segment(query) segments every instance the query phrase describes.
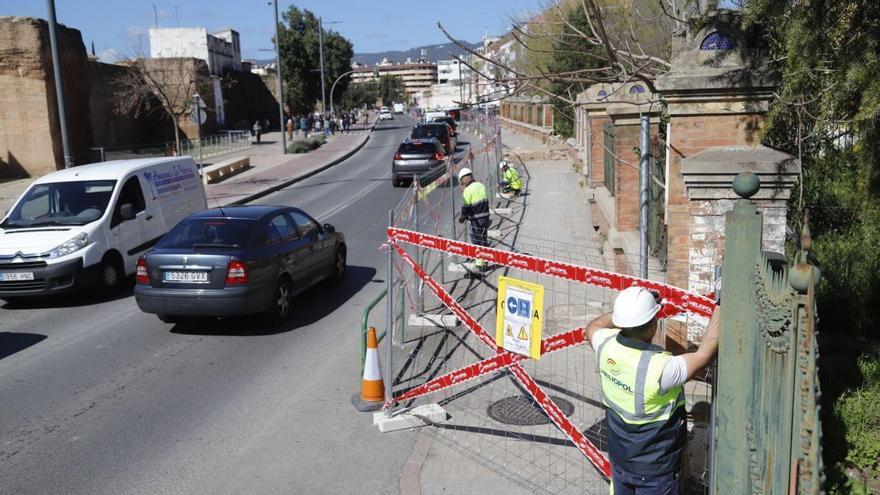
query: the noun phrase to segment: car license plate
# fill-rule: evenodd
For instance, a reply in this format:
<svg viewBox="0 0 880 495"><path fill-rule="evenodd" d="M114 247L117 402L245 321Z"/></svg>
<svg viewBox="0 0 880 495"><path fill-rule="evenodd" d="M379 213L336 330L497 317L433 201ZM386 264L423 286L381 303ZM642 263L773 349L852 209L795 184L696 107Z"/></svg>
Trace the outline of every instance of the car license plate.
<svg viewBox="0 0 880 495"><path fill-rule="evenodd" d="M34 280L34 272L0 272L0 281L30 281Z"/></svg>
<svg viewBox="0 0 880 495"><path fill-rule="evenodd" d="M164 282L189 283L208 283L208 273L203 271L169 271L164 273Z"/></svg>

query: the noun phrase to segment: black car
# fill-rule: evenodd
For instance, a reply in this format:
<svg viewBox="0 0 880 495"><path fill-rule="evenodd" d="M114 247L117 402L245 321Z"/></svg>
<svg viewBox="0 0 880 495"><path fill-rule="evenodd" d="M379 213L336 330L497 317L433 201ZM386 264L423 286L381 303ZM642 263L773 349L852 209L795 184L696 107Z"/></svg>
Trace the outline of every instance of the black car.
<svg viewBox="0 0 880 495"><path fill-rule="evenodd" d="M341 283L346 270L346 247L344 236L328 224L321 225L301 210L293 207L253 206L209 209L191 215L180 222L150 251L138 260L136 275L135 298L142 312L157 314L162 321L173 323L184 317L219 317L262 313L271 321L282 321L289 315L291 298L326 278Z"/></svg>
<svg viewBox="0 0 880 495"><path fill-rule="evenodd" d="M453 154L456 146L456 141L450 126L444 122L436 122L432 123L421 123L414 126L411 135L411 139L429 139L434 138L444 145L447 154Z"/></svg>
<svg viewBox="0 0 880 495"><path fill-rule="evenodd" d="M450 126L453 131L453 136L457 136L457 123L453 117L449 116L445 116L443 117L437 117L433 118L432 122L442 122L446 123Z"/></svg>
<svg viewBox="0 0 880 495"><path fill-rule="evenodd" d="M429 139L408 139L400 144L392 162L392 181L395 187L402 185L415 176L425 176L440 172L445 168L446 158L444 146L435 138Z"/></svg>

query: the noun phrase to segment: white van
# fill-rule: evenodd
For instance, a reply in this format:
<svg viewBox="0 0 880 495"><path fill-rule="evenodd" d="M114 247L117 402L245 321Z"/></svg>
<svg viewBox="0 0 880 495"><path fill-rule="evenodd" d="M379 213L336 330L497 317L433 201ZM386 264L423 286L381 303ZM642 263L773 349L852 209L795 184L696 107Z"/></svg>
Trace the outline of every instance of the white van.
<svg viewBox="0 0 880 495"><path fill-rule="evenodd" d="M162 236L189 214L206 208L206 196L196 164L189 156L111 161L81 166L50 173L34 181L17 201L0 224L0 299L64 292L71 289L96 286L104 291L116 288L124 277L135 272L138 257L160 240Z"/></svg>

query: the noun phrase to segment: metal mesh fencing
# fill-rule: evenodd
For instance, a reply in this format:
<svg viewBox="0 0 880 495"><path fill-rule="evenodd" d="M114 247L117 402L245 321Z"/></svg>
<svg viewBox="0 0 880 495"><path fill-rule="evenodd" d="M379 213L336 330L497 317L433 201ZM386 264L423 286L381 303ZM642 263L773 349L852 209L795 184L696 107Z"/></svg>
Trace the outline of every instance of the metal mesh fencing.
<svg viewBox="0 0 880 495"><path fill-rule="evenodd" d="M479 375L473 379L400 404L405 408L423 403L438 403L447 410L449 420L421 430L485 467L533 493L608 493L607 478L538 405L519 375L511 368ZM584 327L595 317L610 310L617 291L530 270L496 264L480 275L462 268L463 256L403 243L397 246L494 338L499 276L506 276L544 286L543 338L548 339ZM457 170L467 165L493 194L498 186L497 163L501 157L499 119L480 113L463 111L460 129L476 140L461 160L448 163L445 175L429 183L414 182L394 211L394 227L467 242L467 224L456 224L461 191L454 187ZM394 343L404 351L405 358L394 363L392 371L394 396L495 356L498 350L463 325L451 325L437 319L406 319L394 328ZM520 362L521 369L543 390L580 433L601 451L607 451L606 430L595 352L587 345L579 345ZM568 233L559 232L549 239L539 227L546 213L527 209L528 194L514 199L492 194L490 243L495 248L554 261L630 275L639 264L637 259L589 248ZM685 473L698 494L708 485L708 432L712 374L708 372L702 381L688 383L688 423L692 438ZM448 307L401 256L393 256L398 290L404 290L407 315L451 315ZM707 319L685 313L664 321L658 334L685 332L691 326L705 326ZM649 269L649 280L666 283L666 270ZM519 164L527 190L530 178L526 164ZM677 268L671 260L669 270Z"/></svg>

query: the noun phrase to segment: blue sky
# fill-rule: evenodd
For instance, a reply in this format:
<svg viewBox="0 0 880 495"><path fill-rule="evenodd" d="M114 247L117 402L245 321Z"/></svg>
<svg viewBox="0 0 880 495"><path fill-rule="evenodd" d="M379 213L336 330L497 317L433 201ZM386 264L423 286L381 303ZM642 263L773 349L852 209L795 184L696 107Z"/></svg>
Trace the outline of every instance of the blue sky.
<svg viewBox="0 0 880 495"><path fill-rule="evenodd" d="M272 53L259 50L272 48L273 12L265 0L55 0L58 22L81 30L87 50L93 40L96 51L105 60L115 59L115 53L130 56L138 51L139 40L143 40L143 51L148 49L147 29L154 26L153 4L156 8L160 27L176 27L179 18L180 27L205 26L210 32L230 27L240 32L243 58L271 58ZM356 52L372 52L403 49L447 41L435 25L439 20L454 36L470 41L479 41L486 29L491 34L504 33L509 25L511 17L534 11L542 0L444 0L426 3L400 0L303 0L299 1L279 0L280 10L292 4L313 11L327 21L341 21L325 28L338 31L352 41ZM41 0L2 0L0 15L46 17L45 2Z"/></svg>

